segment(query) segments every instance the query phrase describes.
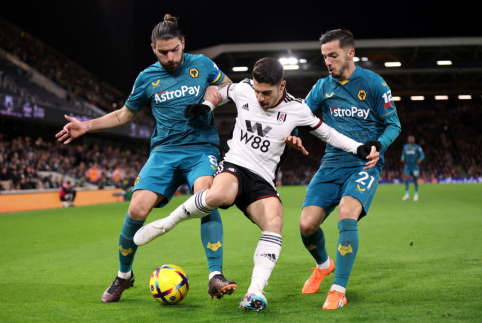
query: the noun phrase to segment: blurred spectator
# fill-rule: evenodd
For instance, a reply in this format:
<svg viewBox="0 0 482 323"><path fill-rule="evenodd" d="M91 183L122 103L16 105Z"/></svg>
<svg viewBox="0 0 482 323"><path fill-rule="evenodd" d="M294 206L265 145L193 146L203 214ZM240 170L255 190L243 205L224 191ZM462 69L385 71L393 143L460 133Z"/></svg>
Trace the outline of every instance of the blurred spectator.
<svg viewBox="0 0 482 323"><path fill-rule="evenodd" d="M97 163L94 163L89 169L86 173L85 175L88 179L90 183L95 184L98 182L101 176L101 173L98 167Z"/></svg>
<svg viewBox="0 0 482 323"><path fill-rule="evenodd" d="M107 174L106 173L102 173L101 177L97 184L99 189L103 189L108 186L114 186L114 184L107 178Z"/></svg>
<svg viewBox="0 0 482 323"><path fill-rule="evenodd" d="M75 188L71 185L70 181L67 181L62 184L60 188L60 198L62 206L66 207L73 206L73 202L75 198L76 194Z"/></svg>

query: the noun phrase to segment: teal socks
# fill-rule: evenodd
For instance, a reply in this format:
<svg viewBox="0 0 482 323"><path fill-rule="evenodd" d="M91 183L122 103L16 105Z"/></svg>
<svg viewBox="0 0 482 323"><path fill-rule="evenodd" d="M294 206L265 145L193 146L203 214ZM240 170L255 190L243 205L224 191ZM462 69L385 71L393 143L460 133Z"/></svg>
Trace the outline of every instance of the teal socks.
<svg viewBox="0 0 482 323"><path fill-rule="evenodd" d="M201 238L206 255L208 263L210 273L214 271L218 271L222 272L223 252L223 228L220 214L219 213L217 208L208 215L202 218L201 219Z"/></svg>
<svg viewBox="0 0 482 323"><path fill-rule="evenodd" d="M407 179L405 179L405 194L408 195L409 193L409 180Z"/></svg>
<svg viewBox="0 0 482 323"><path fill-rule="evenodd" d="M317 231L310 235L305 235L300 232L302 241L305 247L310 253L316 261L317 264L322 264L328 260L328 255L325 246L325 237L321 227L318 227Z"/></svg>
<svg viewBox="0 0 482 323"><path fill-rule="evenodd" d="M414 178L415 194L418 194L419 185L418 183L418 179L416 178Z"/></svg>
<svg viewBox="0 0 482 323"><path fill-rule="evenodd" d="M338 226L340 234L337 249L335 271L335 279L333 284L341 286L346 288L348 281L356 256L359 244L359 238L357 225L357 221L352 219L344 219L338 222Z"/></svg>
<svg viewBox="0 0 482 323"><path fill-rule="evenodd" d="M122 228L119 240L119 255L120 267L119 271L126 273L131 271L134 258L138 246L134 243L133 238L135 234L143 225L145 221L141 221L135 220L130 218L127 212Z"/></svg>

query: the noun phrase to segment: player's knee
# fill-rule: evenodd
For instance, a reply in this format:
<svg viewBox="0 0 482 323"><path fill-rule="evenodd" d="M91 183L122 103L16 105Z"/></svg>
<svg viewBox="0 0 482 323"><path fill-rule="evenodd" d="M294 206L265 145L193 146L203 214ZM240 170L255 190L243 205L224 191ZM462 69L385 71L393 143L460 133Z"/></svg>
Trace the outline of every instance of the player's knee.
<svg viewBox="0 0 482 323"><path fill-rule="evenodd" d="M361 212L361 209L358 207L353 206L349 205L345 205L345 206L339 208L339 220L346 219L353 219L357 220Z"/></svg>
<svg viewBox="0 0 482 323"><path fill-rule="evenodd" d="M281 234L282 230L283 223L281 214L280 216L275 216L269 219L267 227L265 231L273 232L274 233Z"/></svg>
<svg viewBox="0 0 482 323"><path fill-rule="evenodd" d="M128 212L130 218L135 220L144 221L147 217L150 211L139 203L135 203L131 203L129 207Z"/></svg>
<svg viewBox="0 0 482 323"><path fill-rule="evenodd" d="M319 226L320 225L316 222L310 220L310 219L302 217L300 220L300 230L303 235L310 235L316 232Z"/></svg>
<svg viewBox="0 0 482 323"><path fill-rule="evenodd" d="M235 197L230 196L229 192L224 191L226 190L211 189L208 193L206 197L206 202L209 206L213 207L226 206L231 205L234 201Z"/></svg>

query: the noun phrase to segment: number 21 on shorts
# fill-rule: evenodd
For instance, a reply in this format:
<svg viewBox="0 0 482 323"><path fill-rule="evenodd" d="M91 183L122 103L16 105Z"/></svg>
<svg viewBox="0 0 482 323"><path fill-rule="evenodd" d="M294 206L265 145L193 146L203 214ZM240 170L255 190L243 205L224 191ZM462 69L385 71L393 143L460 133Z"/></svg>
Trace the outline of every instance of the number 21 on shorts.
<svg viewBox="0 0 482 323"><path fill-rule="evenodd" d="M366 185L365 181L369 178L370 178L370 180L368 184L367 189L370 189L375 179L375 177L374 176L370 176L367 172L361 172L358 174L363 176L354 182L356 182L359 183L363 185Z"/></svg>

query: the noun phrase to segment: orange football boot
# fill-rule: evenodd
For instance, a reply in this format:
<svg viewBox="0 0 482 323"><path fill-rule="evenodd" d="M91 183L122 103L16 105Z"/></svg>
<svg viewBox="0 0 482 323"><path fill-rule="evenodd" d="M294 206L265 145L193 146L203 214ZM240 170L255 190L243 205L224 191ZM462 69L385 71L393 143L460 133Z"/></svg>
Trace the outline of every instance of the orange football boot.
<svg viewBox="0 0 482 323"><path fill-rule="evenodd" d="M328 294L325 302L323 305L323 309L326 310L332 310L340 308L346 305L347 304L347 300L344 293L339 292L334 290L330 290Z"/></svg>
<svg viewBox="0 0 482 323"><path fill-rule="evenodd" d="M329 269L325 269L311 268L315 270L314 271L310 277L306 282L302 290L303 295L304 294L308 294L315 293L318 291L324 277L329 275L334 271L335 267L335 265L333 261L329 257L330 263Z"/></svg>

